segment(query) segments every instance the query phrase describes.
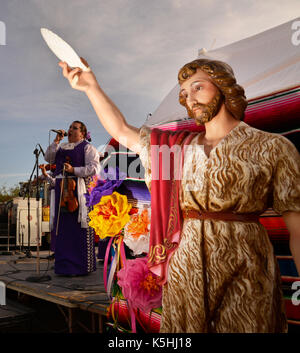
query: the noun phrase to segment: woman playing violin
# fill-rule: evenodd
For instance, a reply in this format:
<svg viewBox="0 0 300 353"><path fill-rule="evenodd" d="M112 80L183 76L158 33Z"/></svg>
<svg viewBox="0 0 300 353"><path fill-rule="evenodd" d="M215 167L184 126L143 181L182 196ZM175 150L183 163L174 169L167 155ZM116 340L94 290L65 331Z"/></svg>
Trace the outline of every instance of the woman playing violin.
<svg viewBox="0 0 300 353"><path fill-rule="evenodd" d="M85 275L95 270L94 234L88 226L88 211L85 205L85 200L84 195L89 178L100 172L99 153L86 139L87 135L87 130L85 124L79 121L74 121L70 126L67 133L68 139L68 143L61 143L65 132L63 129L56 136L53 142L48 148L45 154L45 160L51 164L55 164L56 166L53 177L47 174L45 165L40 166L43 174L47 179L53 188L51 195L51 204L54 205L51 226L51 250L55 252L55 273L63 275Z"/></svg>

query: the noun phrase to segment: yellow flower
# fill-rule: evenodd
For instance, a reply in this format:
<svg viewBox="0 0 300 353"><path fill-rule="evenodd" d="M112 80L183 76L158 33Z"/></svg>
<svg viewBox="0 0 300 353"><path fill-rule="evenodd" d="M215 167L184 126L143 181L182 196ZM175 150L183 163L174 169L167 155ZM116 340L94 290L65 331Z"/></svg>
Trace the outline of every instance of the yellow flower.
<svg viewBox="0 0 300 353"><path fill-rule="evenodd" d="M108 236L112 237L118 234L123 228L130 219L129 212L132 206L127 202L127 197L116 192L114 192L110 195L104 196L103 195L99 203L94 206L92 211L88 213L90 218L89 226L92 227L102 240Z"/></svg>

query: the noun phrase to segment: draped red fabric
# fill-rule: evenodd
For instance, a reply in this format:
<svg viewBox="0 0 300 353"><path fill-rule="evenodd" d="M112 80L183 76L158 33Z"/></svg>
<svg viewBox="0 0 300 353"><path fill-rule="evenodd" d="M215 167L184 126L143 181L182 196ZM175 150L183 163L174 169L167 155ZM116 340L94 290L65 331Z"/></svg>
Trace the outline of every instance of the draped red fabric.
<svg viewBox="0 0 300 353"><path fill-rule="evenodd" d="M151 217L150 240L148 263L149 269L161 278L157 281L162 285L167 282L167 274L168 264L172 254L177 248L180 241L180 237L182 222L182 217L179 202L182 168L183 167L184 147L189 144L196 134L189 131L170 132L157 129L153 129L151 133L151 171L152 175L151 188Z"/></svg>

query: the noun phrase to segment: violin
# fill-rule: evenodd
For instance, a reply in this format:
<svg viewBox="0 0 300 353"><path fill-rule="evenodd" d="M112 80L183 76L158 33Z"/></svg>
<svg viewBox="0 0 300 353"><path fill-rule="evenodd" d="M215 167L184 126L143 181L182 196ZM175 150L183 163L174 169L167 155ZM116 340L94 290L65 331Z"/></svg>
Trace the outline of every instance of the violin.
<svg viewBox="0 0 300 353"><path fill-rule="evenodd" d="M60 206L63 207L67 208L69 212L75 212L78 208L79 204L74 192L76 187L76 181L72 178L63 177L61 181L61 185L60 186L62 195L60 203ZM66 156L66 162L71 164L70 162L70 158Z"/></svg>
<svg viewBox="0 0 300 353"><path fill-rule="evenodd" d="M45 169L49 171L55 171L56 169L56 165L54 164L47 164L46 166L45 164Z"/></svg>
<svg viewBox="0 0 300 353"><path fill-rule="evenodd" d="M52 171L52 172L56 170L56 165L54 164L47 164L45 165L39 165L40 170L41 169L44 167L46 168L44 169L48 171Z"/></svg>

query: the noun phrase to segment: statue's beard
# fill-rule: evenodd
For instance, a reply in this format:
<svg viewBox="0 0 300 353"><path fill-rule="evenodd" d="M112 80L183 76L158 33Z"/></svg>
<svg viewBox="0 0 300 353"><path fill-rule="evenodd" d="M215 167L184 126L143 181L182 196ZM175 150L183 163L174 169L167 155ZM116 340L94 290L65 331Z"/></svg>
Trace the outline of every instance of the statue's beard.
<svg viewBox="0 0 300 353"><path fill-rule="evenodd" d="M194 119L197 125L203 125L208 122L212 120L218 113L222 105L223 101L223 97L222 92L218 91L212 100L212 101L207 104L203 104L199 103L194 104L191 109L186 106L188 113L189 116ZM198 107L201 109L194 111L192 109Z"/></svg>

